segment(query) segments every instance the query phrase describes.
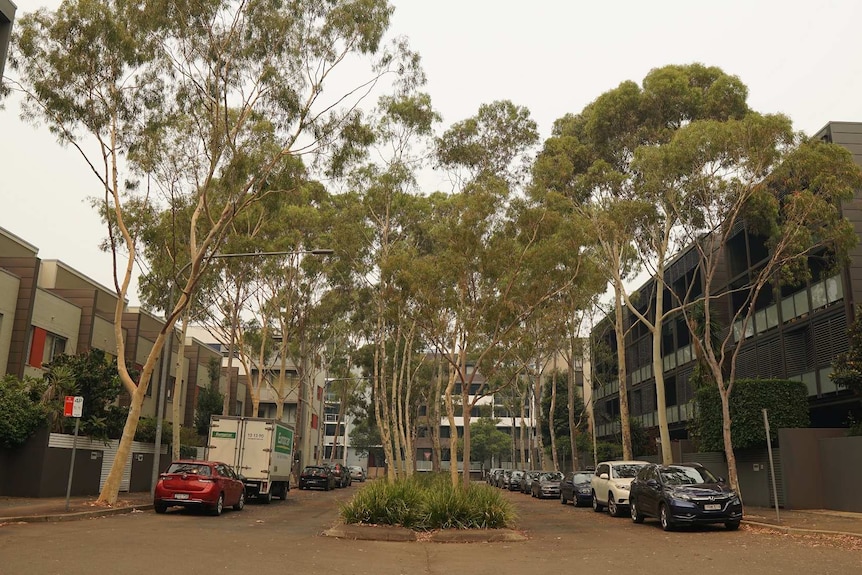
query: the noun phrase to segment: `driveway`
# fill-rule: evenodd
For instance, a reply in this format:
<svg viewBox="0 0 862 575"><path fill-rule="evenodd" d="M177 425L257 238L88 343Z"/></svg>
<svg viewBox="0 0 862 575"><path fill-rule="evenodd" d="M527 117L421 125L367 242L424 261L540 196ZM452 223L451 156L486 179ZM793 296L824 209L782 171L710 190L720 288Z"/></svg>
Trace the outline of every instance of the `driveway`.
<svg viewBox="0 0 862 575"><path fill-rule="evenodd" d="M337 505L363 487L355 486L328 492L292 490L287 501L263 505L249 504L242 512L228 511L219 518L177 510L160 516L151 511L65 523L39 523L8 525L0 529L0 572L4 575L58 574L69 575L100 573L115 575L173 573L241 572L261 575L294 572L308 574L345 572L352 575L423 574L447 574L451 573L541 575L575 569L598 573L631 573L633 568L651 571L682 562L687 572L710 574L756 573L762 575L783 573L830 574L856 572L862 562L862 550L850 548L839 540L812 540L747 528L732 533L720 527L666 533L654 522L636 526L628 519L593 513L592 509L560 505L559 500L537 500L523 494L502 492L519 510L519 528L529 536L525 542L456 544L343 540L319 535L337 522Z"/></svg>

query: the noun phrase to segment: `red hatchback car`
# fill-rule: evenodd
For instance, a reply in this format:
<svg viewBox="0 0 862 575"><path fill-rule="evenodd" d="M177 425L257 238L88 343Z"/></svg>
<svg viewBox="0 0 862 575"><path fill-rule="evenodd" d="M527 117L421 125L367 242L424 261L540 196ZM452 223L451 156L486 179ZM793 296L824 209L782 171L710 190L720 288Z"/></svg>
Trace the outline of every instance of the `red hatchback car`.
<svg viewBox="0 0 862 575"><path fill-rule="evenodd" d="M228 465L218 462L190 460L179 460L171 463L167 471L160 475L154 494L154 508L157 513L164 513L170 506L194 507L204 509L217 516L221 514L225 506L231 506L235 510L242 510L245 504L245 492L244 485L240 478Z"/></svg>

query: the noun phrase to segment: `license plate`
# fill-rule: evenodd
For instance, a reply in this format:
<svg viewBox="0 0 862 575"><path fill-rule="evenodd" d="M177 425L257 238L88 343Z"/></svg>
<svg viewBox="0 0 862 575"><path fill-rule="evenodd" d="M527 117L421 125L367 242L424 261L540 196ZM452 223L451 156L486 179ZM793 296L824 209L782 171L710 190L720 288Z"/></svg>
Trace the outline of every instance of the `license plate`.
<svg viewBox="0 0 862 575"><path fill-rule="evenodd" d="M174 495L175 499L182 500L187 500L189 497L189 495L184 493L179 493Z"/></svg>
<svg viewBox="0 0 862 575"><path fill-rule="evenodd" d="M722 509L720 504L704 504L704 509L708 511L714 511Z"/></svg>

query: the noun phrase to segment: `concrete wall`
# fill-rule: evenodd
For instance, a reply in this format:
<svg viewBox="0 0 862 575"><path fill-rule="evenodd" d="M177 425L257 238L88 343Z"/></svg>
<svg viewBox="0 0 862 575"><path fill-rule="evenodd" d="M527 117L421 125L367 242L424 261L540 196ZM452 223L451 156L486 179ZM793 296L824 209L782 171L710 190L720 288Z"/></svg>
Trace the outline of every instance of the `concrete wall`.
<svg viewBox="0 0 862 575"><path fill-rule="evenodd" d="M783 473L785 479L785 507L789 509L817 509L826 507L820 444L823 439L838 437L843 437L847 431L842 429L780 429L779 434L779 442L781 446Z"/></svg>
<svg viewBox="0 0 862 575"><path fill-rule="evenodd" d="M0 375L7 374L8 359L11 347L13 329L20 279L0 268Z"/></svg>
<svg viewBox="0 0 862 575"><path fill-rule="evenodd" d="M862 437L835 437L833 438L824 438L819 441L821 465L820 470L822 478L823 488L824 508L853 512L862 512L862 492L859 488L860 478L862 474Z"/></svg>

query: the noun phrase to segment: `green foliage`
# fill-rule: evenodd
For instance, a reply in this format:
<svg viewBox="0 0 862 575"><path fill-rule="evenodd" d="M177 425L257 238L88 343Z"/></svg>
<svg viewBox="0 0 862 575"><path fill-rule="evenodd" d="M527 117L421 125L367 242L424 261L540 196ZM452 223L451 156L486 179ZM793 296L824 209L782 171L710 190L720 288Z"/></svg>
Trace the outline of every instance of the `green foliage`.
<svg viewBox="0 0 862 575"><path fill-rule="evenodd" d="M107 356L103 350L92 349L88 352L76 355L61 355L45 366L45 378L51 385L51 406L55 413L61 413L64 395L76 395L84 398L80 428L81 433L92 438L107 439L120 438L128 410L114 405L122 388L119 376L116 359ZM69 432L74 423L71 417L57 420L64 431Z"/></svg>
<svg viewBox="0 0 862 575"><path fill-rule="evenodd" d="M512 438L507 434L499 430L496 426L499 420L489 418L481 417L470 423L471 461L484 462L494 457L498 457L510 452L512 444Z"/></svg>
<svg viewBox="0 0 862 575"><path fill-rule="evenodd" d="M0 382L0 447L13 448L22 444L40 427L47 422L47 410L41 401L44 390L44 383L27 377L22 381L11 375L6 375Z"/></svg>
<svg viewBox="0 0 862 575"><path fill-rule="evenodd" d="M848 329L848 350L836 356L832 364L833 370L829 377L837 386L850 390L858 396L862 398L862 307L857 307L855 319Z"/></svg>
<svg viewBox="0 0 862 575"><path fill-rule="evenodd" d="M134 437L135 441L147 443L155 443L157 419L153 417L141 417L138 423ZM168 421L162 421L161 444L169 444L172 436L172 423Z"/></svg>
<svg viewBox="0 0 862 575"><path fill-rule="evenodd" d="M208 436L210 420L212 415L222 415L224 398L223 394L218 391L217 387L213 386L209 386L200 391L197 400L197 407L195 412L194 425L197 434L201 436Z"/></svg>
<svg viewBox="0 0 862 575"><path fill-rule="evenodd" d="M745 379L736 381L730 399L731 435L734 449L765 447L766 441L762 410L767 408L772 441L776 440L779 428L804 428L809 426L808 397L806 385L798 381ZM717 387L713 385L701 385L695 393L696 415L689 423L689 431L697 441L699 450L703 452L724 450L721 401Z"/></svg>
<svg viewBox="0 0 862 575"><path fill-rule="evenodd" d="M557 379L557 389L555 407L552 424L557 443L558 453L563 454L570 450L569 442L570 434L568 400L568 386L566 380L566 375L563 371L550 376ZM581 396L575 393L574 402L574 415L576 423L580 420L579 432L583 433L587 431L588 425L587 418L581 416L586 412ZM546 384L545 392L541 404L543 418L547 418L550 407L551 397L551 381ZM546 447L550 446L550 431L549 426L543 426L542 430L543 442Z"/></svg>
<svg viewBox="0 0 862 575"><path fill-rule="evenodd" d="M515 517L514 509L498 490L483 484L472 484L467 488L453 487L448 474L422 474L390 483L382 480L372 482L340 508L341 516L346 523L357 523L398 525L416 530L426 530L450 528L468 529L473 528L501 528L510 526Z"/></svg>

